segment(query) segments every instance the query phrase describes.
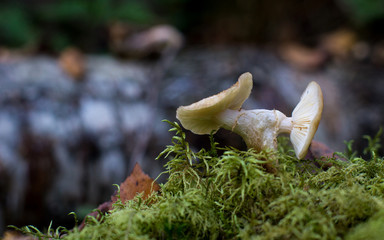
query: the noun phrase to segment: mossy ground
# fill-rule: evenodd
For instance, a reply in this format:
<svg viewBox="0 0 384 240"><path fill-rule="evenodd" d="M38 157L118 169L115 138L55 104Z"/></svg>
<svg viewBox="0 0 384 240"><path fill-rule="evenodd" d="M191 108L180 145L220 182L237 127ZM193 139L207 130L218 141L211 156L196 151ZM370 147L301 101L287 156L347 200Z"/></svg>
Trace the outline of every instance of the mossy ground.
<svg viewBox="0 0 384 240"><path fill-rule="evenodd" d="M251 150L243 151L230 148L218 148L211 135L211 149L195 152L191 150L180 127L173 122L171 131L177 131L171 143L160 156L169 160L165 166L169 176L168 181L161 186L161 191L144 200L139 196L125 204L117 202L110 213L103 216L102 221L92 221L81 231L75 230L61 237L65 239L382 239L384 232L384 159L376 155L379 146L379 140L368 138L369 146L366 150L371 153L372 159L366 160L356 156L351 150L349 142L347 154L338 154L349 161L341 161L336 158L324 159L334 165L325 171L313 165L314 160L299 161L294 155L286 139L281 139L278 151L255 152ZM274 163L279 161L277 173L273 174L265 171L263 164L269 162Z"/></svg>

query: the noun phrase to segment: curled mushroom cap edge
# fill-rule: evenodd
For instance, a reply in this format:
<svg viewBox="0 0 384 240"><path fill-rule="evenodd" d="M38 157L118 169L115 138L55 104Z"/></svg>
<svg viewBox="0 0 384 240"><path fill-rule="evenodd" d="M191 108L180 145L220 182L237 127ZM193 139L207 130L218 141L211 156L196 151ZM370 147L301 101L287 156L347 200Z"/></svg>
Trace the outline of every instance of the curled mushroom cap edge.
<svg viewBox="0 0 384 240"><path fill-rule="evenodd" d="M236 83L232 87L217 94L206 98L187 106L180 106L176 112L176 118L181 122L182 126L196 134L209 134L213 131L217 130L221 127L221 123L215 121L216 116L220 113L228 109L235 110L239 110L244 102L249 96L253 87L252 75L248 72L241 75Z"/></svg>

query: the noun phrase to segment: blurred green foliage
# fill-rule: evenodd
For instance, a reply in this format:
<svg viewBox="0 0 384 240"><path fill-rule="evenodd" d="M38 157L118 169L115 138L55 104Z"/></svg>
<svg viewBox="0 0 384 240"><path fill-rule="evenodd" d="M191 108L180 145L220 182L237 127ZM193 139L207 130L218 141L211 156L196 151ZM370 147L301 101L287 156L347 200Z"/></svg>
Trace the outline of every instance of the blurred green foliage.
<svg viewBox="0 0 384 240"><path fill-rule="evenodd" d="M105 38L108 25L114 21L123 21L135 24L148 25L160 20L159 16L155 14L151 8L150 4L144 1L136 0L123 1L119 0L66 0L62 1L53 1L43 4L18 4L10 3L3 5L0 11L0 45L12 47L21 47L28 44L33 45L43 43L44 47L50 50L60 50L65 47L72 44L87 48L87 44L90 50L103 48L101 41ZM100 37L95 37L95 35L105 35Z"/></svg>
<svg viewBox="0 0 384 240"><path fill-rule="evenodd" d="M136 23L148 23L154 20L155 17L153 12L145 2L137 0L124 1L102 0L95 0L91 1L83 0L68 0L64 1L58 1L54 3L40 6L37 11L42 20L54 22L61 22L77 20L78 21L98 23L101 24L106 23L112 20L121 20L132 21Z"/></svg>
<svg viewBox="0 0 384 240"><path fill-rule="evenodd" d="M286 25L281 24L291 20L295 24L300 24L300 20L316 31L325 27L320 25L334 24L339 21L325 21L332 20L332 16L324 15L316 6L322 6L328 9L343 9L342 18L349 18L351 22L360 28L368 26L371 22L380 19L384 19L384 0L330 0L325 4L317 4L323 0L314 1L307 4L299 4L287 9L287 4L280 0L271 1L263 0L253 5L251 0L238 0L235 5L231 0L209 0L205 1L183 0L20 0L16 1L4 0L0 8L0 46L13 47L20 47L31 46L41 50L57 52L69 45L74 45L86 51L106 51L108 47L108 26L115 21L123 21L139 27L162 23L171 24L186 33L203 33L202 39L207 35L214 33L219 36L213 39L237 37L217 34L223 32L229 35L234 32L239 34L248 40L253 36L268 35L264 40L271 41L277 38L275 29L280 29ZM323 20L319 22L314 20L307 24L305 15L318 16ZM262 31L264 24L268 22L268 31ZM282 8L282 11L274 11ZM284 16L279 17L276 13ZM273 34L270 38L268 34Z"/></svg>
<svg viewBox="0 0 384 240"><path fill-rule="evenodd" d="M384 17L384 1L382 0L344 0L342 1L346 4L351 15L352 20L357 24L360 25L364 25L369 23L377 19L382 18Z"/></svg>
<svg viewBox="0 0 384 240"><path fill-rule="evenodd" d="M23 45L30 41L34 40L36 36L36 30L32 24L28 16L22 8L12 6L6 8L0 9L0 42L12 47L15 47Z"/></svg>

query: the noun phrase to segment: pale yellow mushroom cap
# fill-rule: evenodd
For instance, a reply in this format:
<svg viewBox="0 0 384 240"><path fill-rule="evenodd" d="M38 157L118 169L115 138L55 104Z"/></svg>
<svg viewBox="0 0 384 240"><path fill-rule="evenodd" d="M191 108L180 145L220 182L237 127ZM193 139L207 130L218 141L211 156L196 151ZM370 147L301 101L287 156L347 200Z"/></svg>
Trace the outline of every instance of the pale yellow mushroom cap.
<svg viewBox="0 0 384 240"><path fill-rule="evenodd" d="M290 139L293 145L297 158L302 159L306 155L309 146L317 130L320 121L323 108L323 97L321 89L319 85L315 82L311 82L303 93L301 97L300 101L293 111L292 114L292 130L290 135Z"/></svg>
<svg viewBox="0 0 384 240"><path fill-rule="evenodd" d="M182 106L177 109L176 116L183 126L185 128L196 134L210 134L212 131L217 130L221 127L221 123L217 123L216 117L218 114L228 109L235 110L239 110L244 102L249 96L253 87L252 75L248 72L243 74L239 77L238 82L228 89L221 92L213 96L206 98L187 106Z"/></svg>

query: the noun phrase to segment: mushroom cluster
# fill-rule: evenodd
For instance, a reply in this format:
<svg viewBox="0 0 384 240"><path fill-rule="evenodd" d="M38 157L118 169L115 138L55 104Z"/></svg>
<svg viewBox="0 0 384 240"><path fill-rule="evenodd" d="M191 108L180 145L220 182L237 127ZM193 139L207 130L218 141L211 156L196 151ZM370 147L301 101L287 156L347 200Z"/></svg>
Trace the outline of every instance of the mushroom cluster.
<svg viewBox="0 0 384 240"><path fill-rule="evenodd" d="M304 91L299 102L292 112L292 117L288 117L278 110L267 110L261 109L249 110L245 110L240 107L249 96L251 92L253 84L252 75L249 73L244 73L239 77L238 82L228 89L216 95L209 97L187 106L182 106L177 109L176 117L184 127L196 134L208 134L221 128L233 131L241 136L244 140L248 148L252 148L256 150L273 149L277 149L277 135L281 133L289 133L291 141L298 159L302 159L306 154L309 146L318 127L321 117L323 106L323 98L320 86L315 82L311 82Z"/></svg>

